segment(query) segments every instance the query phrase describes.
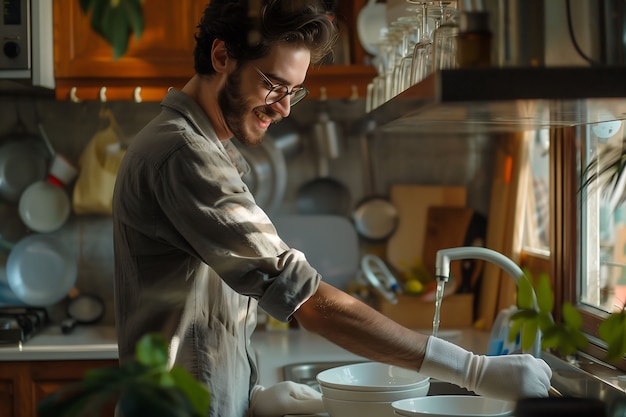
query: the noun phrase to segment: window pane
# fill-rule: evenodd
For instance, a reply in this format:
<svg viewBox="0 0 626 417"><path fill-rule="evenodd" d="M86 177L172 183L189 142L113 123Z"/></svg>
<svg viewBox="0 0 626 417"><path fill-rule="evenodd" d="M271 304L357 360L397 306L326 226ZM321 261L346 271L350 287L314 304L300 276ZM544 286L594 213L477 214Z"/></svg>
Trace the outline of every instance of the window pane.
<svg viewBox="0 0 626 417"><path fill-rule="evenodd" d="M549 251L550 214L549 211L550 192L549 187L549 169L550 165L549 154L549 130L536 131L535 139L529 142L529 159L531 180L527 182L528 186L526 194L526 206L524 234L524 251L535 252L545 252Z"/></svg>
<svg viewBox="0 0 626 417"><path fill-rule="evenodd" d="M622 164L622 153L626 153L623 143L623 135L620 122L611 122L610 130L606 124L597 124L589 127L586 135L588 139L583 146L581 158L584 167L592 160L591 169L586 173L585 180L592 179L581 198L581 207L583 254L580 293L580 302L607 312L623 309L626 298L626 205L620 202L626 185L626 177L611 177L611 173Z"/></svg>

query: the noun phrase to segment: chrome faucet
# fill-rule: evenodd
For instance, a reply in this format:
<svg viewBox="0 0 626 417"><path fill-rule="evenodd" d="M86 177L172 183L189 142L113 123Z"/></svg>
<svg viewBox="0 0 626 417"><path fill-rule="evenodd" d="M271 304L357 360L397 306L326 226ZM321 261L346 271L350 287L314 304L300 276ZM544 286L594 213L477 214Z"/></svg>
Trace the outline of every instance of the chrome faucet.
<svg viewBox="0 0 626 417"><path fill-rule="evenodd" d="M524 274L521 268L510 259L504 255L496 251L484 247L468 246L462 247L450 248L439 250L436 255L436 261L435 276L438 282L448 282L450 274L450 262L455 260L468 259L480 259L497 265L510 275L515 281L517 285ZM541 355L541 334L539 329L531 352L538 359ZM535 293L533 288L532 297L533 307L535 311L539 311Z"/></svg>

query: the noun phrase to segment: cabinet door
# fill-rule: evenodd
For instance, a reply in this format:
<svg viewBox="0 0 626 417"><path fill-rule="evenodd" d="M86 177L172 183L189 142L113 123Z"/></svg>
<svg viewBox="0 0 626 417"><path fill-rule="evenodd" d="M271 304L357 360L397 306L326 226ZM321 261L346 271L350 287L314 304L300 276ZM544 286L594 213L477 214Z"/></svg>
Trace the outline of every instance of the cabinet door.
<svg viewBox="0 0 626 417"><path fill-rule="evenodd" d="M57 361L31 362L31 390L32 394L31 401L32 417L36 417L36 411L38 403L46 397L67 385L82 379L88 370L107 367L117 367L119 363L115 360L101 360L97 361ZM113 417L114 413L114 404L112 404L104 409L101 415L103 417Z"/></svg>
<svg viewBox="0 0 626 417"><path fill-rule="evenodd" d="M137 86L142 87L142 96L144 100L160 100L170 86L180 87L194 74L193 61L193 50L195 43L193 33L206 4L207 0L147 0L143 3L144 19L144 31L139 41L131 37L126 54L117 60L113 59L112 50L108 43L91 29L90 22L91 16L83 14L78 0L54 1L55 73L57 88L57 98L68 99L71 87L77 87L79 99L97 99L100 88L107 87L107 100L133 100L133 88ZM148 97L151 93L154 97Z"/></svg>
<svg viewBox="0 0 626 417"><path fill-rule="evenodd" d="M3 415L10 417L14 416L13 403L13 381L5 379L0 379L0 410L2 410Z"/></svg>
<svg viewBox="0 0 626 417"><path fill-rule="evenodd" d="M29 388L29 362L2 362L0 365L0 416L5 417L30 417L31 415L29 408L29 404L23 401L25 393L27 393Z"/></svg>
<svg viewBox="0 0 626 417"><path fill-rule="evenodd" d="M118 60L113 60L111 47L90 28L90 16L83 14L78 0L71 1L55 2L55 75L60 78L89 77L113 79L120 78L148 78L189 77L194 73L192 54L195 42L192 35L204 8L205 0L148 0L143 3L144 21L144 32L139 40L131 39L126 54Z"/></svg>
<svg viewBox="0 0 626 417"><path fill-rule="evenodd" d="M133 100L138 97L134 93L141 90L141 101L160 101L170 87L182 88L194 73L193 63L194 33L208 0L145 0L143 4L144 18L144 32L139 40L131 39L126 54L117 60L113 59L112 50L108 43L92 30L90 24L90 15L83 14L78 0L54 1L54 51L56 90L56 99L99 100L101 92L106 91L106 100ZM310 98L319 98L321 88L325 87L329 98L365 97L367 83L377 74L371 65L363 65L364 55L356 34L356 16L366 0L342 0L338 5L337 10L341 20L349 27L350 65L312 67L306 84L311 92Z"/></svg>

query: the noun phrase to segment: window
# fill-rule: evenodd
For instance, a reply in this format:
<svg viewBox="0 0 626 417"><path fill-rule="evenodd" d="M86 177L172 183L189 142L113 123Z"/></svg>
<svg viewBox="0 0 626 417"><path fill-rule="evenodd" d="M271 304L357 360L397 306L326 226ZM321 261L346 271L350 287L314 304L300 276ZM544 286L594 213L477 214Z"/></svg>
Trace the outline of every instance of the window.
<svg viewBox="0 0 626 417"><path fill-rule="evenodd" d="M534 139L528 142L528 171L531 178L521 200L525 206L523 247L521 253L521 264L535 276L542 272L550 273L556 298L555 317L559 321L562 303L568 301L577 306L583 317L585 331L592 341L587 353L600 359L604 357L604 344L597 337L598 325L612 312L622 309L626 304L626 203L622 201L626 193L626 169L623 177L611 179L607 174L609 166L620 162L626 153L626 130L621 121L580 126L547 129L534 132ZM616 366L626 371L626 360ZM583 186L585 180L590 181Z"/></svg>

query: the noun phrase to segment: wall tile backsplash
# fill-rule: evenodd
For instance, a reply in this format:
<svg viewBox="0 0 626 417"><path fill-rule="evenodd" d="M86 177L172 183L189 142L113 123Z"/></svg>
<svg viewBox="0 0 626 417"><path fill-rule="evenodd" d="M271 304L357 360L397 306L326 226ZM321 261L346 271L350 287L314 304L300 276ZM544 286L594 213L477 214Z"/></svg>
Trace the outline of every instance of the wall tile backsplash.
<svg viewBox="0 0 626 417"><path fill-rule="evenodd" d="M483 136L469 137L458 135L421 135L394 132L383 134L376 133L369 141L370 161L374 194L386 195L391 184L463 185L468 188L468 205L486 216L488 210L494 150L493 138ZM55 151L77 165L81 152L96 132L107 127L107 122L99 116L102 108L111 109L126 137L130 138L159 111L159 103L110 102L106 103L92 102L79 103L61 102L46 98L22 96L0 96L0 145L11 139L20 119L29 133L38 134L37 124L41 123ZM329 161L329 174L346 185L350 191L353 206L368 194L368 187L365 183L361 142L356 132L355 123L363 114L364 104L363 100L321 102L309 100L294 108L289 122L299 133L300 144L296 151L286 156L287 180L283 203L274 215L296 213L295 198L299 186L317 176L317 154L311 127L323 105L339 127L340 156ZM68 222L53 234L70 247L78 259L78 278L76 286L79 291L99 294L106 299L106 312L103 323L114 324L112 292L113 276L112 222L109 216L80 216L72 213ZM63 318L63 302L50 308L54 320ZM71 183L65 190L71 195L72 187ZM11 219L5 216L0 221L5 222Z"/></svg>

